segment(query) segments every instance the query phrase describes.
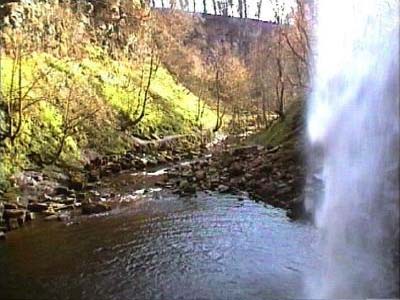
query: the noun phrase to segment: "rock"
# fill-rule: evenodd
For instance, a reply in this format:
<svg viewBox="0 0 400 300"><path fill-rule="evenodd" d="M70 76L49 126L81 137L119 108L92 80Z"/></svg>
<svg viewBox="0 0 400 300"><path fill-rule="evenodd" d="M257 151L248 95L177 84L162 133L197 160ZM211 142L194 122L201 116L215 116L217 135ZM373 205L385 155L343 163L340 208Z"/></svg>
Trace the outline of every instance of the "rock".
<svg viewBox="0 0 400 300"><path fill-rule="evenodd" d="M268 149L267 153L270 154L275 153L280 150L281 146L279 145Z"/></svg>
<svg viewBox="0 0 400 300"><path fill-rule="evenodd" d="M98 182L100 179L100 171L98 170L91 170L88 175L88 181L91 182Z"/></svg>
<svg viewBox="0 0 400 300"><path fill-rule="evenodd" d="M238 147L231 150L231 154L234 156L238 156L247 154L251 154L255 153L259 151L259 146L255 145L249 145L251 146Z"/></svg>
<svg viewBox="0 0 400 300"><path fill-rule="evenodd" d="M218 192L222 193L226 193L231 189L227 186L223 185L219 185L218 188Z"/></svg>
<svg viewBox="0 0 400 300"><path fill-rule="evenodd" d="M47 210L42 212L44 214L48 216L53 215L56 213L53 207L51 206L49 206Z"/></svg>
<svg viewBox="0 0 400 300"><path fill-rule="evenodd" d="M42 212L47 210L48 209L48 205L45 203L29 203L27 209L32 212Z"/></svg>
<svg viewBox="0 0 400 300"><path fill-rule="evenodd" d="M76 198L70 197L66 199L62 202L66 205L72 205L76 202Z"/></svg>
<svg viewBox="0 0 400 300"><path fill-rule="evenodd" d="M70 215L66 214L62 214L58 215L58 221L65 222L69 220L70 219Z"/></svg>
<svg viewBox="0 0 400 300"><path fill-rule="evenodd" d="M27 212L25 217L25 221L33 221L36 217L35 218L35 213L31 212Z"/></svg>
<svg viewBox="0 0 400 300"><path fill-rule="evenodd" d="M0 231L0 240L5 240L6 238L6 236L4 232L2 231Z"/></svg>
<svg viewBox="0 0 400 300"><path fill-rule="evenodd" d="M191 184L186 180L184 180L180 182L179 187L181 194L186 195L190 195L196 193L196 189L195 185Z"/></svg>
<svg viewBox="0 0 400 300"><path fill-rule="evenodd" d="M16 203L12 203L4 202L3 205L4 209L9 209L13 210L14 209L18 209L18 205Z"/></svg>
<svg viewBox="0 0 400 300"><path fill-rule="evenodd" d="M15 230L19 228L19 223L17 219L15 218L11 218L7 220L7 224L8 230Z"/></svg>
<svg viewBox="0 0 400 300"><path fill-rule="evenodd" d="M206 179L206 172L202 170L197 171L195 172L195 176L198 181L201 181Z"/></svg>
<svg viewBox="0 0 400 300"><path fill-rule="evenodd" d="M46 202L52 201L52 197L48 195L45 193L44 194L42 200Z"/></svg>
<svg viewBox="0 0 400 300"><path fill-rule="evenodd" d="M54 191L56 195L64 195L66 196L70 194L70 191L68 187L63 186L60 186L56 187Z"/></svg>
<svg viewBox="0 0 400 300"><path fill-rule="evenodd" d="M287 216L292 219L298 219L305 218L306 216L306 212L304 204L304 198L303 200L302 196L291 201L289 205L291 207L290 208L287 213Z"/></svg>
<svg viewBox="0 0 400 300"><path fill-rule="evenodd" d="M69 183L69 187L74 190L79 191L83 190L85 185L85 179L83 175L79 173L77 174L73 174L75 175L71 176Z"/></svg>
<svg viewBox="0 0 400 300"><path fill-rule="evenodd" d="M267 164L262 165L262 167L260 167L260 171L266 175L271 173L273 170L273 168L271 164L269 163L265 163Z"/></svg>
<svg viewBox="0 0 400 300"><path fill-rule="evenodd" d="M49 216L48 216L43 219L46 221L54 221L58 220L58 215L54 214Z"/></svg>
<svg viewBox="0 0 400 300"><path fill-rule="evenodd" d="M24 224L26 220L26 214L25 214L22 216L17 218L18 224L22 227Z"/></svg>
<svg viewBox="0 0 400 300"><path fill-rule="evenodd" d="M3 215L5 219L17 218L21 217L25 215L25 210L19 209L5 209Z"/></svg>
<svg viewBox="0 0 400 300"><path fill-rule="evenodd" d="M88 215L93 214L97 214L106 212L111 210L111 208L108 204L102 203L84 202L86 203L82 203L82 214Z"/></svg>
<svg viewBox="0 0 400 300"><path fill-rule="evenodd" d="M112 173L119 173L122 169L121 165L118 163L112 163L109 167L109 171L110 169Z"/></svg>
<svg viewBox="0 0 400 300"><path fill-rule="evenodd" d="M17 203L19 199L19 190L16 188L11 188L7 190L7 192L2 195L3 200L5 201L4 203L8 202L9 203Z"/></svg>
<svg viewBox="0 0 400 300"><path fill-rule="evenodd" d="M239 162L235 162L230 166L229 171L229 173L233 176L239 176L243 174L243 167Z"/></svg>
<svg viewBox="0 0 400 300"><path fill-rule="evenodd" d="M83 192L78 192L76 195L76 199L79 201L84 201L86 200L88 196L87 197L87 193Z"/></svg>

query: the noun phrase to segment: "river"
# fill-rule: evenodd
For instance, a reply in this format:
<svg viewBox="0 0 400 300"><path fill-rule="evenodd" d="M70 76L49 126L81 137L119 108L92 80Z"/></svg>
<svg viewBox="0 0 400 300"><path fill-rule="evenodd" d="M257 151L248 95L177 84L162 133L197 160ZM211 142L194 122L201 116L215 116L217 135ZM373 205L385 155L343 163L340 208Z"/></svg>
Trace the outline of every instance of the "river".
<svg viewBox="0 0 400 300"><path fill-rule="evenodd" d="M291 221L285 216L285 212L250 200L228 195L199 193L196 197L184 198L163 194L139 200L130 205L113 210L109 215L85 217L77 216L67 223L45 223L36 221L20 230L8 233L6 242L0 244L0 299L152 299L230 299L290 299L303 297L303 275L316 265L317 255L313 247L316 236L314 228L307 224Z"/></svg>

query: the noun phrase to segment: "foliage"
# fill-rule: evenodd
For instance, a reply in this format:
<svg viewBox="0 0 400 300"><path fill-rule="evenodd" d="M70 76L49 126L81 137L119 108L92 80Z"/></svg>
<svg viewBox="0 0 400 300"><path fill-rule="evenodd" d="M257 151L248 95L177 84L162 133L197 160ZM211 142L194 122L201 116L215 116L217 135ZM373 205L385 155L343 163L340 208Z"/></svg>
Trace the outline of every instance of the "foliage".
<svg viewBox="0 0 400 300"><path fill-rule="evenodd" d="M3 55L1 61L1 86L0 127L2 131L6 131L6 123L7 105L15 100L20 91L28 96L22 100L23 107L29 105L29 109L23 110L21 117L22 123L20 131L13 141L5 135L0 144L0 188L6 187L9 176L17 171L34 165L39 166L55 163L63 165L80 164L83 158L82 154L88 149L103 154L123 153L130 149L132 143L129 136L136 135L147 137L153 133L160 136L175 134L191 133L197 130L196 121L198 98L177 82L163 66L159 67L150 89L150 100L143 120L127 132L122 132L119 126L121 112L128 111L130 105L137 105L138 99L129 95L122 87L126 84L127 78L131 79L133 89L139 89L140 65L125 57L118 61L114 59L104 50L96 46L88 45L81 49L80 57L62 57L41 51L25 54L21 60L11 54ZM203 122L209 123L211 128L216 115L206 105ZM16 84L11 94L13 67L16 69L14 81L21 73L21 85ZM34 82L34 87L30 88Z"/></svg>

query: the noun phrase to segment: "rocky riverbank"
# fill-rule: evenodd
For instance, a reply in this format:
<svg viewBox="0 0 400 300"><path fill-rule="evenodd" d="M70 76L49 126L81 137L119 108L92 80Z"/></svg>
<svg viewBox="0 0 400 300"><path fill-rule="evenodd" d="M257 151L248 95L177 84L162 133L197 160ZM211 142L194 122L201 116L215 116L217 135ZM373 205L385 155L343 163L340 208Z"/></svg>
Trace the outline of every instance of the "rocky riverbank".
<svg viewBox="0 0 400 300"><path fill-rule="evenodd" d="M234 147L213 154L203 159L186 164L177 166L168 172L168 177L161 185L172 190L182 196L190 196L199 191L209 190L224 193L234 193L239 194L246 192L257 201L261 201L276 207L287 209L288 216L296 219L304 216L303 203L303 189L306 174L300 154L280 146L266 148L258 145L250 146Z"/></svg>
<svg viewBox="0 0 400 300"><path fill-rule="evenodd" d="M67 221L75 214L95 214L107 212L124 196L119 193L119 187L114 188L111 193L103 190L104 182L126 171L133 172L141 172L163 165L167 166L186 159L196 159L207 151L207 143L210 147L210 136L180 136L176 135L160 139L147 140L136 139L134 148L123 155L116 155L87 157L87 163L83 169L65 169L53 166L37 171L30 170L22 172L12 178L13 186L0 196L0 240L5 238L4 232L17 229L36 218L43 218L49 221L55 220Z"/></svg>
<svg viewBox="0 0 400 300"><path fill-rule="evenodd" d="M305 180L305 168L299 151L283 145L265 147L258 145L230 145L220 141L206 147L204 141L193 137L177 137L149 142L140 141L136 148L122 156L97 157L89 160L84 170L64 173L59 170L26 171L14 178L14 188L3 194L0 206L0 238L5 239L4 232L17 229L36 218L43 218L49 221L55 220L68 221L72 216L82 214L97 214L107 212L118 205L135 199L134 192L140 190L145 193L156 187L172 192L182 197L193 196L200 191L217 191L221 193L245 194L256 200L278 207L286 209L289 217L296 219L304 216L303 203L303 188ZM158 173L148 174L150 170L162 170Z"/></svg>

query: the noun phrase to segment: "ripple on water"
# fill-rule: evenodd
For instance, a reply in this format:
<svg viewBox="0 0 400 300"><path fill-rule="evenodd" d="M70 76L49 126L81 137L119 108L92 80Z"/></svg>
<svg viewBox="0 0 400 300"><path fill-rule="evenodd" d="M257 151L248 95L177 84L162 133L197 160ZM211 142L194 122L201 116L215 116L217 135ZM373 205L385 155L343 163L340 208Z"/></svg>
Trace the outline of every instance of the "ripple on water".
<svg viewBox="0 0 400 300"><path fill-rule="evenodd" d="M57 224L46 226L36 226L11 233L7 242L0 246L0 270L7 270L0 275L0 290L7 299L25 298L34 299L78 299L244 299L301 298L302 273L311 266L315 255L312 247L314 232L310 226L289 221L282 210L271 208L248 200L239 202L236 197L227 195L209 195L201 194L196 198L184 198L164 197L162 201L141 202L130 209L120 210L109 216L92 219L82 219L80 225L68 226Z"/></svg>

